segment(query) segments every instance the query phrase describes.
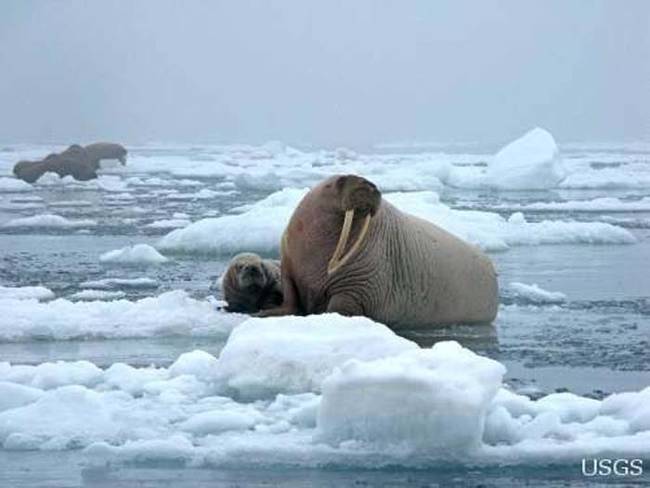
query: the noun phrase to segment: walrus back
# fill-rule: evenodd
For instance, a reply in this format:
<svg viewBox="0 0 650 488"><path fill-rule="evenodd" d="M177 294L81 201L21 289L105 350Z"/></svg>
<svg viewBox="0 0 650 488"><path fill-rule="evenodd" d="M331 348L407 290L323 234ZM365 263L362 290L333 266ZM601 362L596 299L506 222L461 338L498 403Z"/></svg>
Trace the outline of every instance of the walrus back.
<svg viewBox="0 0 650 488"><path fill-rule="evenodd" d="M398 277L397 282L403 281L402 285L395 283L402 290L392 290L387 295L382 309L390 316L383 319L402 327L418 327L427 325L459 323L490 323L496 316L498 304L498 288L495 269L490 259L477 248L430 222L399 210L386 202L381 203L386 216L389 221L385 262L390 264L389 276Z"/></svg>

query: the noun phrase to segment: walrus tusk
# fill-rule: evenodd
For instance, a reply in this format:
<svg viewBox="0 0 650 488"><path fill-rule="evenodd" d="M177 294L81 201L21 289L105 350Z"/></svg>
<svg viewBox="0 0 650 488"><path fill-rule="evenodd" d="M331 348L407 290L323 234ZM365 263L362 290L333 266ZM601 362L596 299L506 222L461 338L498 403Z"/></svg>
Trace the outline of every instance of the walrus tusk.
<svg viewBox="0 0 650 488"><path fill-rule="evenodd" d="M348 210L346 213L341 234L334 253L328 265L328 275L332 274L347 262L350 258L358 249L365 238L368 230L371 217L369 214L365 217L363 225L359 235L351 248L344 256L339 259L340 254L343 252L347 243L352 222L354 215L354 210Z"/></svg>
<svg viewBox="0 0 650 488"><path fill-rule="evenodd" d="M354 210L346 210L344 220L338 242L334 252L328 264L328 273L331 273L330 268L334 268L339 263L340 257L343 253L348 241L351 228L354 216Z"/></svg>

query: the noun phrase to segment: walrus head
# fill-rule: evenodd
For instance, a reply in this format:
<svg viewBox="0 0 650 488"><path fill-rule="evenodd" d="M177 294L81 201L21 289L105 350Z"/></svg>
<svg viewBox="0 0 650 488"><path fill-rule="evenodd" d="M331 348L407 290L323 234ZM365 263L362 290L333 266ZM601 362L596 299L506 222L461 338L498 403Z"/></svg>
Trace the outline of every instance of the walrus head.
<svg viewBox="0 0 650 488"><path fill-rule="evenodd" d="M233 258L232 265L236 274L236 280L240 289L247 289L253 291L260 290L266 287L268 283L268 277L260 257L251 253L243 253Z"/></svg>
<svg viewBox="0 0 650 488"><path fill-rule="evenodd" d="M341 232L334 252L328 264L327 273L331 275L348 261L356 252L363 242L367 234L371 218L375 215L379 208L381 201L381 193L373 183L364 178L353 175L345 175L337 178L334 183L336 193L339 200L339 209L344 215ZM344 254L350 236L350 232L355 216L363 218L363 223L357 238L348 251Z"/></svg>

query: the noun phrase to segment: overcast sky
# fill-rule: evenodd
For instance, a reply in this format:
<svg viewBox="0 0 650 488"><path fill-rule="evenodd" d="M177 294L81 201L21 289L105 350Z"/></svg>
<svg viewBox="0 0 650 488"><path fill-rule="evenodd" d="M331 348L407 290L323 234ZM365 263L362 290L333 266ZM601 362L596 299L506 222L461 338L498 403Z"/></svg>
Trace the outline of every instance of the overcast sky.
<svg viewBox="0 0 650 488"><path fill-rule="evenodd" d="M356 146L388 141L506 141L535 126L547 127L559 141L650 140L650 1L542 0L514 1L302 0L270 1L53 1L3 0L0 4L0 140L6 142L66 142L110 139L133 143L152 141L223 142L263 142L274 138L295 144Z"/></svg>

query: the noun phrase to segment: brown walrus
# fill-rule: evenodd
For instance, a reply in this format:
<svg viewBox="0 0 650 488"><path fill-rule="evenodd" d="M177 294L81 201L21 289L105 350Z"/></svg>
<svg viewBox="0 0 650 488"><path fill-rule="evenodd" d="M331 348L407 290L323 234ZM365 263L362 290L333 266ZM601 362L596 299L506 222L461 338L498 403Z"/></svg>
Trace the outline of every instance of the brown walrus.
<svg viewBox="0 0 650 488"><path fill-rule="evenodd" d="M280 282L280 261L264 259L254 253L242 253L232 259L222 281L222 287L225 300L228 304L226 310L232 312L254 313L266 309L279 306L282 302L282 292Z"/></svg>
<svg viewBox="0 0 650 488"><path fill-rule="evenodd" d="M98 163L102 160L118 160L122 165L126 164L127 151L121 144L102 142L98 142L92 144L86 145L85 148L90 159L95 161Z"/></svg>
<svg viewBox="0 0 650 488"><path fill-rule="evenodd" d="M283 235L281 246L283 305L277 308L260 312L259 316L335 312L345 315L362 315L396 328L414 328L454 323L489 323L496 317L498 302L498 288L495 270L490 259L478 249L431 223L401 211L383 199L376 186L364 178L352 175L338 175L329 178L317 185L306 195L295 210Z"/></svg>
<svg viewBox="0 0 650 488"><path fill-rule="evenodd" d="M60 153L51 153L41 161L19 161L12 170L17 177L29 183L34 183L46 172L54 172L61 177L70 176L80 181L87 181L98 177L97 171L100 167L100 161L106 159L117 159L124 165L126 161L127 151L122 145L111 143L94 143L85 147L75 144L70 146Z"/></svg>

